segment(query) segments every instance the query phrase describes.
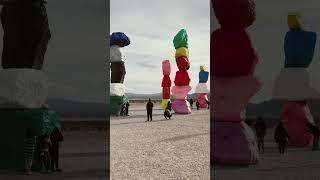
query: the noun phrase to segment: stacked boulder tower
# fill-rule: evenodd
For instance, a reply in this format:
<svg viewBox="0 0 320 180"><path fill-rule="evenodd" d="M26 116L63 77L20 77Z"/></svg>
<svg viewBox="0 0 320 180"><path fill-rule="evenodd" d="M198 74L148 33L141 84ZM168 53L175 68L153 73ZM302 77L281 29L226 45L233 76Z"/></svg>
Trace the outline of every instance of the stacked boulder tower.
<svg viewBox="0 0 320 180"><path fill-rule="evenodd" d="M204 66L200 66L199 78L199 82L197 86L196 87L195 93L199 94L198 95L198 101L201 109L202 108L208 108L208 102L207 104L208 99L207 97L207 93L209 93L209 91L206 83L207 83L209 76L209 72L207 71L205 71L205 67Z"/></svg>
<svg viewBox="0 0 320 180"><path fill-rule="evenodd" d="M255 20L255 2L252 0L212 0L213 9L220 25L220 27L211 34L210 66L211 76L211 101L214 103L211 109L211 121L210 126L211 141L210 145L211 153L211 162L229 165L248 165L257 163L259 159L258 149L254 133L248 125L244 122L244 118L246 107L250 100L259 90L261 85L254 73L256 64L258 60L246 28L252 25Z"/></svg>
<svg viewBox="0 0 320 180"><path fill-rule="evenodd" d="M129 45L130 45L130 40L128 36L122 32L115 32L111 34L110 39L110 62L111 74L110 95L110 100L111 110L110 115L114 115L116 116L120 115L120 112L123 106L128 102L128 98L125 94L125 89L124 82L126 71L123 53L122 54L121 48L125 47Z"/></svg>
<svg viewBox="0 0 320 180"><path fill-rule="evenodd" d="M162 66L163 76L161 87L162 85L162 109L165 110L169 101L170 101L170 90L172 82L171 81L170 77L171 69L171 65L169 60L165 60L162 62Z"/></svg>
<svg viewBox="0 0 320 180"><path fill-rule="evenodd" d="M190 68L189 56L188 43L188 36L186 30L182 29L181 29L174 38L173 42L176 50L175 57L176 59L176 63L179 70L176 73L174 81L175 86L172 87L172 93L175 99L173 103L172 108L177 114L187 114L191 113L191 108L189 103L187 100L187 96L188 94L191 90L192 89L190 85L190 79L188 71Z"/></svg>
<svg viewBox="0 0 320 180"><path fill-rule="evenodd" d="M55 127L60 128L57 114L45 105L49 93L48 78L43 70L45 55L51 35L44 1L40 0L36 4L30 3L12 2L6 1L1 3L3 6L1 12L1 21L4 33L3 42L3 47L1 63L2 67L0 71L0 81L1 85L0 92L0 116L2 120L0 128L0 169L8 169L15 170L25 168L24 159L24 141L27 136L40 138L43 135L51 133ZM39 170L41 166L39 149L35 144L35 150L32 169Z"/></svg>
<svg viewBox="0 0 320 180"><path fill-rule="evenodd" d="M307 69L312 62L316 43L317 36L315 32L304 31L301 13L290 13L287 18L288 22L289 30L286 34L284 42L285 58L285 64L275 82L273 94L273 99L284 101L284 105L281 119L289 134L289 146L302 147L308 146L312 140L312 136L306 129L306 122L315 123L308 107L307 100L318 99L320 98L319 94L315 89L310 86L310 80L309 73Z"/></svg>

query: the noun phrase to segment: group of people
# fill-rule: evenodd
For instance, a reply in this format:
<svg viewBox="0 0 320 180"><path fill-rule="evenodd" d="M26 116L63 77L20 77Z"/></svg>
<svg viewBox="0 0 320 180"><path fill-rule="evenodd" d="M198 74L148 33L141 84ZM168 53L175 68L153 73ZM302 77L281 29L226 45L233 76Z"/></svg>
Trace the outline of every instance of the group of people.
<svg viewBox="0 0 320 180"><path fill-rule="evenodd" d="M191 109L193 109L194 100L191 98L187 101L191 104L190 105ZM198 100L196 102L196 107L198 111L200 108L200 104ZM210 103L207 99L206 102L208 106L208 109L210 109Z"/></svg>
<svg viewBox="0 0 320 180"><path fill-rule="evenodd" d="M147 121L145 122L152 121L152 113L154 105L151 100L150 97L146 105L147 115ZM168 101L167 105L164 111L164 115L165 119L171 119L172 115L172 105L171 101ZM194 102L192 98L191 98L187 101L190 103L191 109L193 109L193 104ZM198 110L200 109L200 105L199 101L196 101L196 106ZM208 108L209 110L209 105L210 103L207 99Z"/></svg>
<svg viewBox="0 0 320 180"><path fill-rule="evenodd" d="M147 115L147 120L146 122L152 121L152 114L154 105L150 98L149 99L146 105ZM164 114L165 119L171 119L172 115L171 110L172 112L172 106L170 101L169 100L165 109Z"/></svg>
<svg viewBox="0 0 320 180"><path fill-rule="evenodd" d="M287 131L282 122L280 121L277 126L274 133L274 139L275 141L278 145L278 149L280 154L284 154L290 137L289 136ZM265 153L264 152L264 139L266 135L267 130L267 126L265 121L260 117L259 117L255 123L254 126L256 134L258 145L259 152ZM313 124L307 121L306 126L307 130L313 135L313 143L312 150L318 150L319 148L319 141L320 131L318 126Z"/></svg>
<svg viewBox="0 0 320 180"><path fill-rule="evenodd" d="M25 145L24 149L25 163L25 170L27 175L31 175L33 173L31 172L36 150L37 149L39 149L40 155L41 166L42 170L48 173L58 171L56 172L61 172L61 169L59 169L59 143L63 140L63 136L60 130L56 127L55 127L52 132L53 133L47 134L46 134L38 138L37 136L33 135L33 134L30 129L26 129Z"/></svg>

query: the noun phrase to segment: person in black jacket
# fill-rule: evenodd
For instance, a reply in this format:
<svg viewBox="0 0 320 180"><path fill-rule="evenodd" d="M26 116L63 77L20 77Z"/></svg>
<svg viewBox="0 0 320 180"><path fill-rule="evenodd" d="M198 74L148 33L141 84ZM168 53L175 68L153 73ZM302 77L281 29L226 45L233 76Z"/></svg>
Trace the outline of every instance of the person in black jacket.
<svg viewBox="0 0 320 180"><path fill-rule="evenodd" d="M189 101L191 109L193 109L193 102L194 102L192 98L191 97Z"/></svg>
<svg viewBox="0 0 320 180"><path fill-rule="evenodd" d="M258 144L259 151L260 153L262 149L262 153L264 153L264 138L266 134L266 128L267 130L266 123L261 117L259 117L256 122L255 124L255 128Z"/></svg>
<svg viewBox="0 0 320 180"><path fill-rule="evenodd" d="M125 116L129 116L129 105L130 107L129 100L125 105Z"/></svg>
<svg viewBox="0 0 320 180"><path fill-rule="evenodd" d="M312 150L318 150L319 148L319 141L320 131L318 127L318 126L311 124L313 123L308 122L306 123L307 131L310 132L313 136L313 145Z"/></svg>
<svg viewBox="0 0 320 180"><path fill-rule="evenodd" d="M196 103L197 110L201 109L200 108L200 104L198 100Z"/></svg>
<svg viewBox="0 0 320 180"><path fill-rule="evenodd" d="M146 106L147 112L147 119L148 117L147 121L150 121L148 120L152 121L152 117L153 103L152 104L150 97L149 100Z"/></svg>
<svg viewBox="0 0 320 180"><path fill-rule="evenodd" d="M52 172L56 171L60 172L63 170L59 169L59 143L63 141L63 136L60 130L56 127L55 127L52 132L50 138L52 144L49 150L50 151L51 161L51 168Z"/></svg>
<svg viewBox="0 0 320 180"><path fill-rule="evenodd" d="M280 154L284 154L286 146L287 146L289 136L288 135L287 131L283 125L282 121L281 123L280 121L278 125L276 128L274 136L275 141L278 143L279 150Z"/></svg>

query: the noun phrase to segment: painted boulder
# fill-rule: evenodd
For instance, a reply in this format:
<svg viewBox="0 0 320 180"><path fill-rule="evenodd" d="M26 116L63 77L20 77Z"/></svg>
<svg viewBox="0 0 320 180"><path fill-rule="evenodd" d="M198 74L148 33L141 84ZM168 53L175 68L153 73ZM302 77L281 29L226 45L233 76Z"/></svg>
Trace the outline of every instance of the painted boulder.
<svg viewBox="0 0 320 180"><path fill-rule="evenodd" d="M254 75L255 68L257 61L257 57L250 40L249 36L246 31L247 30L241 29L238 31L223 31L221 28L212 33L211 40L211 45L212 43L210 55L211 62L210 65L213 76L220 77L226 77L241 76Z"/></svg>
<svg viewBox="0 0 320 180"><path fill-rule="evenodd" d="M186 86L190 84L190 79L189 75L187 71L180 71L180 70L176 72L176 74L174 82L176 86Z"/></svg>
<svg viewBox="0 0 320 180"><path fill-rule="evenodd" d="M176 113L181 114L190 114L191 112L191 110L190 105L188 101L179 99L175 99L173 103L172 108Z"/></svg>

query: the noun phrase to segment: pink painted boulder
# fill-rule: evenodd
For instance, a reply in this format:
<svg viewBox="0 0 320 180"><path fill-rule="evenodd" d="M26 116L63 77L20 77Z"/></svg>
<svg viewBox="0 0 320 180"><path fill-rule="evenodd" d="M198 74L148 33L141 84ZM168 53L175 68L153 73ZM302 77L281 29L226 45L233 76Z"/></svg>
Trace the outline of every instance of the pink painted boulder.
<svg viewBox="0 0 320 180"><path fill-rule="evenodd" d="M305 111L305 106L307 105L303 102L293 101L287 101L284 106L284 110L282 116L283 123L287 130L288 131L289 139L288 145L290 146L299 147L305 147L309 145L311 143L312 139L312 135L308 132L307 131L306 126L306 122L308 122L307 115Z"/></svg>
<svg viewBox="0 0 320 180"><path fill-rule="evenodd" d="M207 99L208 101L207 96L205 93L202 93L198 95L198 101L201 109L202 108L208 108Z"/></svg>
<svg viewBox="0 0 320 180"><path fill-rule="evenodd" d="M212 114L215 118L224 119L227 121L241 121L240 114L242 112L245 110L248 103L252 97L257 93L261 86L259 81L255 78L251 76L241 76L243 77L227 78L222 78L214 77L212 78L214 83L211 84L211 89L213 89L213 93L212 100L214 102L213 107L213 112Z"/></svg>
<svg viewBox="0 0 320 180"><path fill-rule="evenodd" d="M190 114L191 112L191 110L189 102L187 100L175 99L172 105L172 109L176 112L174 113L181 114Z"/></svg>
<svg viewBox="0 0 320 180"><path fill-rule="evenodd" d="M164 60L162 63L163 76L164 75L170 75L171 71L171 65L169 60Z"/></svg>
<svg viewBox="0 0 320 180"><path fill-rule="evenodd" d="M189 92L191 91L192 87L190 86L173 86L171 91L173 96L176 98L174 99L180 99L184 100L186 99Z"/></svg>

